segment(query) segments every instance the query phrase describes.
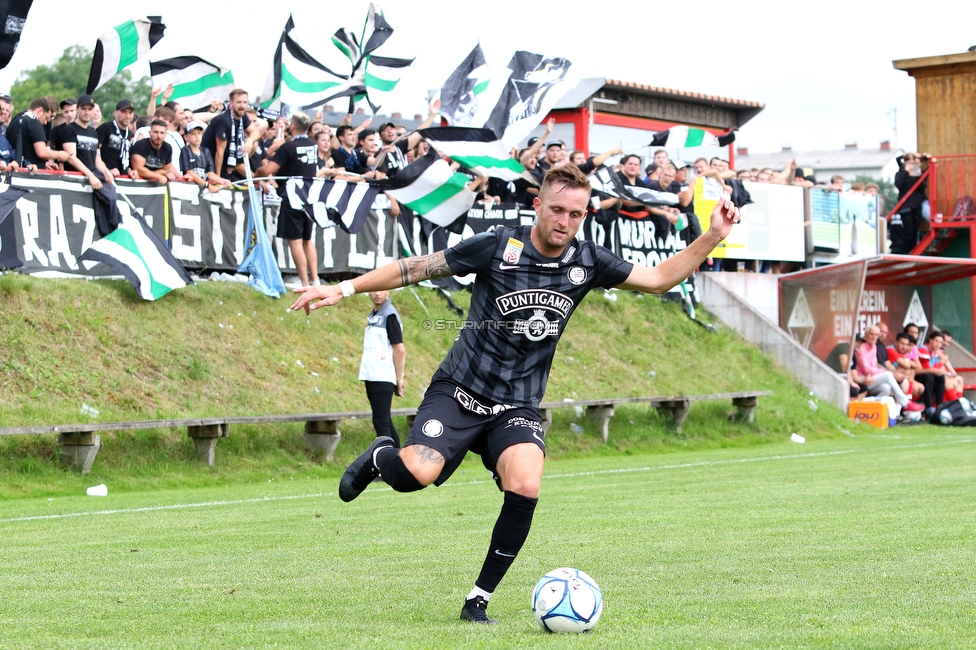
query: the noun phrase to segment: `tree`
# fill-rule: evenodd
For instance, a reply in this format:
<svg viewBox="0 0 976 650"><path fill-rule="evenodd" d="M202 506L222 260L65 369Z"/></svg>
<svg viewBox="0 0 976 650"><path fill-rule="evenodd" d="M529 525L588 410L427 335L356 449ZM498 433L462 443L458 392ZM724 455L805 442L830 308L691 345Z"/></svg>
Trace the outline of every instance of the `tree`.
<svg viewBox="0 0 976 650"><path fill-rule="evenodd" d="M866 175L857 175L854 181L860 181L866 184L873 182L879 186L879 194L883 200L881 208L884 217L896 205L898 197L898 193L897 189L892 182L886 180L874 178Z"/></svg>
<svg viewBox="0 0 976 650"><path fill-rule="evenodd" d="M78 44L67 48L56 62L50 65L42 65L21 72L10 91L16 112L26 110L33 99L48 95L53 96L59 101L69 97L76 98L86 91L91 66L92 52ZM152 85L148 77L133 81L130 70L124 70L93 93L93 98L101 107L104 120L111 116L118 101L124 98L130 99L137 108L147 106Z"/></svg>

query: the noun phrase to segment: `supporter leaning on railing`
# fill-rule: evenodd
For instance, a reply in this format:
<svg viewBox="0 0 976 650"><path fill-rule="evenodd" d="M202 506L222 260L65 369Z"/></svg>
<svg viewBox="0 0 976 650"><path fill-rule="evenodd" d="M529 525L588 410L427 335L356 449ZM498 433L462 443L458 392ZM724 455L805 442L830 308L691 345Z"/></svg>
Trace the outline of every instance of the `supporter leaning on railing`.
<svg viewBox="0 0 976 650"><path fill-rule="evenodd" d="M910 254L918 243L919 229L927 198L927 179L921 181L917 188L913 189L919 179L928 169L930 164L935 162L935 158L926 153L904 153L896 159L900 168L894 178L894 183L899 192L897 212L890 217L889 228L892 254Z"/></svg>

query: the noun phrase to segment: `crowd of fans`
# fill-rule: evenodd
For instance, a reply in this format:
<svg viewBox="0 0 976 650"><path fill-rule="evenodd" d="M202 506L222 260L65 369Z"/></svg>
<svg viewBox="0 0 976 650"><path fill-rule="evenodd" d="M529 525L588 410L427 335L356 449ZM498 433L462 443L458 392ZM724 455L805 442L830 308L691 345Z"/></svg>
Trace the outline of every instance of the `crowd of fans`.
<svg viewBox="0 0 976 650"><path fill-rule="evenodd" d="M153 90L144 114L138 116L130 100L119 101L111 118L103 123L101 108L88 96L57 101L51 97L36 98L25 111L15 114L9 95L0 95L0 169L37 169L79 171L95 185L121 176L163 183L182 179L213 192L245 178L244 164L248 164L262 191L274 195L277 185L269 166L282 146L299 135L312 141L316 177L358 181L388 178L429 151L429 144L415 131L389 121L373 130L369 118L354 128L350 114L333 130L319 110L296 127L291 119L265 119L263 112L249 104L246 90L233 90L227 102L214 101L208 110L193 112L170 100L171 88ZM694 195L699 176L712 199L726 193L740 205L749 201L742 182L783 184L878 195L878 184L856 182L846 189L844 177L835 176L823 185L793 160L785 169L734 169L722 157L699 158L692 163L670 159L666 150L656 150L647 165L639 155L612 149L592 157L581 151L568 151L562 140L550 139L555 121L548 120L544 136L530 139L526 147L511 152L539 185L546 170L565 164L576 164L588 174L619 155L612 169L622 184L678 195L676 206L651 207L594 192L591 211L599 220L609 222L618 215L654 219L660 233L677 227L687 243L701 234L701 225L694 211ZM470 176L480 202L532 204L539 187L526 179L512 182ZM709 260L702 270L787 271L793 267L786 264ZM892 229L899 242L909 241L918 208L912 201ZM436 101L419 129L433 125L439 108ZM391 212L398 217L401 207L391 198ZM923 154L918 157L923 170L930 158ZM905 155L909 167L917 159ZM281 160L273 171L281 171Z"/></svg>

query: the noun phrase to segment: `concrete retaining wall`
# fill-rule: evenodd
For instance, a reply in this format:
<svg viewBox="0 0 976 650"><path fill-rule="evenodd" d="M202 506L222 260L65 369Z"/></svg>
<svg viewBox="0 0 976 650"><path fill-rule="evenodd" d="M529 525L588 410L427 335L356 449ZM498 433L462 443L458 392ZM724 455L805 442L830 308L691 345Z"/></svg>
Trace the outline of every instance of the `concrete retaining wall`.
<svg viewBox="0 0 976 650"><path fill-rule="evenodd" d="M723 282L721 276L726 274L701 273L696 277L699 282L701 302L708 311L714 314L726 325L776 359L821 400L834 405L846 413L849 396L848 384L845 378L837 373L796 341L776 323L751 305L753 298L747 299L739 296L735 290ZM769 300L755 300L765 306L764 312L769 310ZM759 281L750 284L750 290L760 290ZM753 274L727 274L734 275L757 275Z"/></svg>

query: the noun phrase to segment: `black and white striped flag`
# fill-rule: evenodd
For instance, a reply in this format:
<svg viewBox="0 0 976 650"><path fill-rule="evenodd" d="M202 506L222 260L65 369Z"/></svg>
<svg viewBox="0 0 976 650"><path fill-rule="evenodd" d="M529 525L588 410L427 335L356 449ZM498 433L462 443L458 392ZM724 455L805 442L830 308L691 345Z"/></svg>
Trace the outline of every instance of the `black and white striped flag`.
<svg viewBox="0 0 976 650"><path fill-rule="evenodd" d="M304 210L321 228L327 228L337 225L350 234L356 234L361 230L366 221L374 201L380 191L379 186L364 182L359 183L318 179L303 179L293 178L286 182L286 198L294 210Z"/></svg>
<svg viewBox="0 0 976 650"><path fill-rule="evenodd" d="M150 16L125 22L99 37L94 51L88 84L86 92L90 94L106 83L119 72L146 56L151 48L163 37L165 29L160 16Z"/></svg>

